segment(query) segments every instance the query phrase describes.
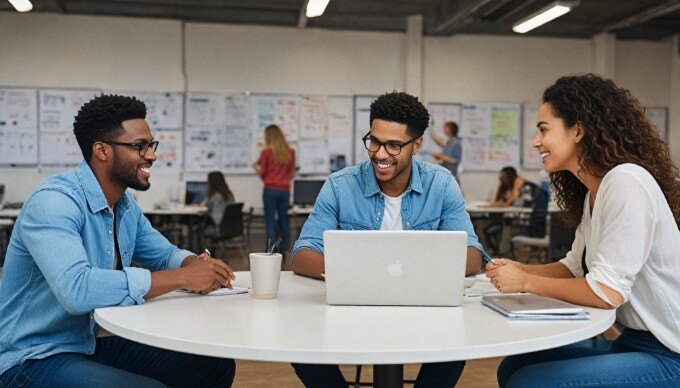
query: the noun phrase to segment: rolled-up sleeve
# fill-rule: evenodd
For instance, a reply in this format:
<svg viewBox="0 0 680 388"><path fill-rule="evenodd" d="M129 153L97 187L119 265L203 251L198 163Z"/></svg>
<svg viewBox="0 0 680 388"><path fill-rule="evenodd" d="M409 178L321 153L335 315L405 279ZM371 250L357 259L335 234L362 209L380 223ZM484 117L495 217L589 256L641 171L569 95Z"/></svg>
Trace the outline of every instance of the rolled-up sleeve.
<svg viewBox="0 0 680 388"><path fill-rule="evenodd" d="M21 238L57 299L69 314L78 315L88 313L99 307L124 306L143 302L142 297L150 289L150 274L148 270L138 268L133 271L121 271L91 267L80 233L85 221L83 210L79 207L76 199L68 193L56 190L42 190L33 195L27 202L22 211L18 227Z"/></svg>
<svg viewBox="0 0 680 388"><path fill-rule="evenodd" d="M444 191L443 195L444 201L442 209L442 213L439 230L458 231L465 231L468 235L468 240L467 245L483 252L483 248L479 242L470 219L469 213L465 210L466 204L459 186L451 174L446 175L447 182L444 186Z"/></svg>
<svg viewBox="0 0 680 388"><path fill-rule="evenodd" d="M331 180L327 179L322 188L317 198L312 212L303 226L299 239L295 243L292 255L293 261L297 252L301 249L311 249L322 254L324 253L323 238L323 232L326 230L335 230L339 229L338 206L338 200L333 189L333 185Z"/></svg>
<svg viewBox="0 0 680 388"><path fill-rule="evenodd" d="M617 172L597 196L603 200L600 214L601 230L599 244L589 267L589 272L586 276L589 285L598 296L610 305L615 306L606 296L599 287L598 283L613 289L621 295L625 304L628 300L636 277L650 253L654 239L657 210L653 204L651 197L637 177L627 172Z"/></svg>

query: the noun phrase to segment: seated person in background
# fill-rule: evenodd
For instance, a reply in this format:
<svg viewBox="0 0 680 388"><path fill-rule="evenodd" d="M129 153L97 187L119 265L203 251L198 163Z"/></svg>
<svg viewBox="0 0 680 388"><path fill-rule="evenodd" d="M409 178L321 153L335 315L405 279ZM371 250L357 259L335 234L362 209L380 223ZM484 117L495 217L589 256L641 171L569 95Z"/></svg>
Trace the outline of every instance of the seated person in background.
<svg viewBox="0 0 680 388"><path fill-rule="evenodd" d="M101 95L83 105L75 118L74 132L84 158L76 169L49 178L29 195L14 228L0 285L0 386L83 387L158 387L231 386L236 366L233 360L185 354L152 347L113 336L104 336L92 315L96 308L139 304L179 288L206 293L230 283L234 274L227 265L204 254L200 256L173 246L152 227L127 189L146 190L150 187L150 169L156 158L155 152L158 142L154 141L145 118L146 106L135 98L113 95ZM144 268L130 266L132 260Z"/></svg>
<svg viewBox="0 0 680 388"><path fill-rule="evenodd" d="M220 226L226 207L230 204L235 202L233 194L226 182L224 175L218 171L213 171L208 174L207 181L207 219L203 234L210 237L219 236Z"/></svg>
<svg viewBox="0 0 680 388"><path fill-rule="evenodd" d="M440 138L433 132L430 133L432 138L440 147L444 147L442 153L432 153L432 157L436 159L439 164L451 171L451 173L458 182L458 169L462 156L462 144L460 139L458 136L459 127L454 121L444 123L443 130L448 139L445 140Z"/></svg>
<svg viewBox="0 0 680 388"><path fill-rule="evenodd" d="M497 207L506 207L515 206L526 207L532 205L537 185L518 175L517 171L514 167L508 166L502 169L499 175L500 182L495 195L495 200L490 202L488 206ZM490 214L489 222L483 229L484 236L488 247L495 252L499 252L502 237L503 213Z"/></svg>
<svg viewBox="0 0 680 388"><path fill-rule="evenodd" d="M370 105L370 130L363 139L370 160L331 174L321 190L311 214L305 224L293 250L293 269L296 274L321 279L324 272L324 249L322 233L326 230L437 230L467 231L468 243L466 274L476 274L481 268L481 247L477 240L458 185L449 171L439 166L413 159L422 146L422 136L429 122L429 113L417 98L404 93L393 92L382 95ZM416 387L449 387L455 385L465 365L463 361L423 364L417 378ZM337 365L320 365L294 364L295 371L306 387L347 387L346 382Z"/></svg>
<svg viewBox="0 0 680 388"><path fill-rule="evenodd" d="M680 386L680 288L677 283L680 270L680 174L673 162L667 145L645 115L644 108L627 90L617 87L612 81L591 75L564 77L545 90L537 119L537 133L532 144L542 155L545 170L549 173L557 201L564 210L564 220L569 226L578 227L571 251L559 262L543 265L525 265L510 260L496 259L497 266L489 265L487 275L501 292L526 292L555 298L576 304L606 309L617 309L617 325L624 331L615 341L587 340L558 348L505 358L498 369L498 381L501 387L585 386L589 387Z"/></svg>

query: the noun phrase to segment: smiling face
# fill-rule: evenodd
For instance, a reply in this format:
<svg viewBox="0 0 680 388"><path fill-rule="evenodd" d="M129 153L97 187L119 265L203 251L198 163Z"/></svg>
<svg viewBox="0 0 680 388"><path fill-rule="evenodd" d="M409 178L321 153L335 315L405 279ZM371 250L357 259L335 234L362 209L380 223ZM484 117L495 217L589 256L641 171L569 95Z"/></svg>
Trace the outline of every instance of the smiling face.
<svg viewBox="0 0 680 388"><path fill-rule="evenodd" d="M153 163L157 158L153 150L150 146L144 155L140 157L138 148L121 145L113 145L113 158L111 170L111 176L113 181L130 188L142 191L148 190L150 186L150 174L149 170ZM129 143L134 143L149 142L153 141L149 126L144 119L132 119L121 122L125 132L114 140L118 142Z"/></svg>
<svg viewBox="0 0 680 388"><path fill-rule="evenodd" d="M399 155L394 156L387 153L386 148L381 146L376 152L368 151L368 155L372 163L376 177L383 192L388 194L383 186L388 185L396 187L405 191L410 178L411 164L411 157L418 153L422 144L422 138L419 139L403 147ZM381 142L407 143L413 137L408 133L406 124L388 121L380 119L374 119L371 125L370 136Z"/></svg>
<svg viewBox="0 0 680 388"><path fill-rule="evenodd" d="M554 115L549 104L545 103L539 108L537 119L537 131L531 145L540 152L544 166L545 171L551 173L565 170L570 171L576 174L580 169L578 162L578 143L583 139L583 131L579 128L578 124L570 128L566 127L564 121Z"/></svg>

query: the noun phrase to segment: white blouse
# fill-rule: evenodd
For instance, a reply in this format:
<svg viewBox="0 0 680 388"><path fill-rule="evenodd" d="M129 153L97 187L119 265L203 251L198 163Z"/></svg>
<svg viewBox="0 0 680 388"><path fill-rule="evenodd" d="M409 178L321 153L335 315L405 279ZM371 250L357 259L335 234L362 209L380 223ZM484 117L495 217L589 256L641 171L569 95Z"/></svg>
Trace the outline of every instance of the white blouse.
<svg viewBox="0 0 680 388"><path fill-rule="evenodd" d="M590 192L586 195L583 216L570 252L560 261L577 277L583 277L584 272L581 264L583 251L586 247L586 265L589 271L586 277L589 286L601 299L614 306L599 287L598 282L618 292L625 302L617 308L617 322L627 328L650 331L659 341L672 350L680 353L680 233L670 208L659 186L649 172L636 164L623 164L614 168L605 175L598 191L591 216L589 201Z"/></svg>

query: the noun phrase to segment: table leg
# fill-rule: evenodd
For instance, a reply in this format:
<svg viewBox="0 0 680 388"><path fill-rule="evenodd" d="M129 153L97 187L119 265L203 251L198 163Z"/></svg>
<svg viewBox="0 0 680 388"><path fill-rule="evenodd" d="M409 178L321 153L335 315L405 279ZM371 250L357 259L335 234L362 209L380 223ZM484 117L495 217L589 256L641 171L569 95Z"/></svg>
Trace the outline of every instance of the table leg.
<svg viewBox="0 0 680 388"><path fill-rule="evenodd" d="M376 388L388 388L403 387L403 364L396 364L394 365L373 365L373 386Z"/></svg>

